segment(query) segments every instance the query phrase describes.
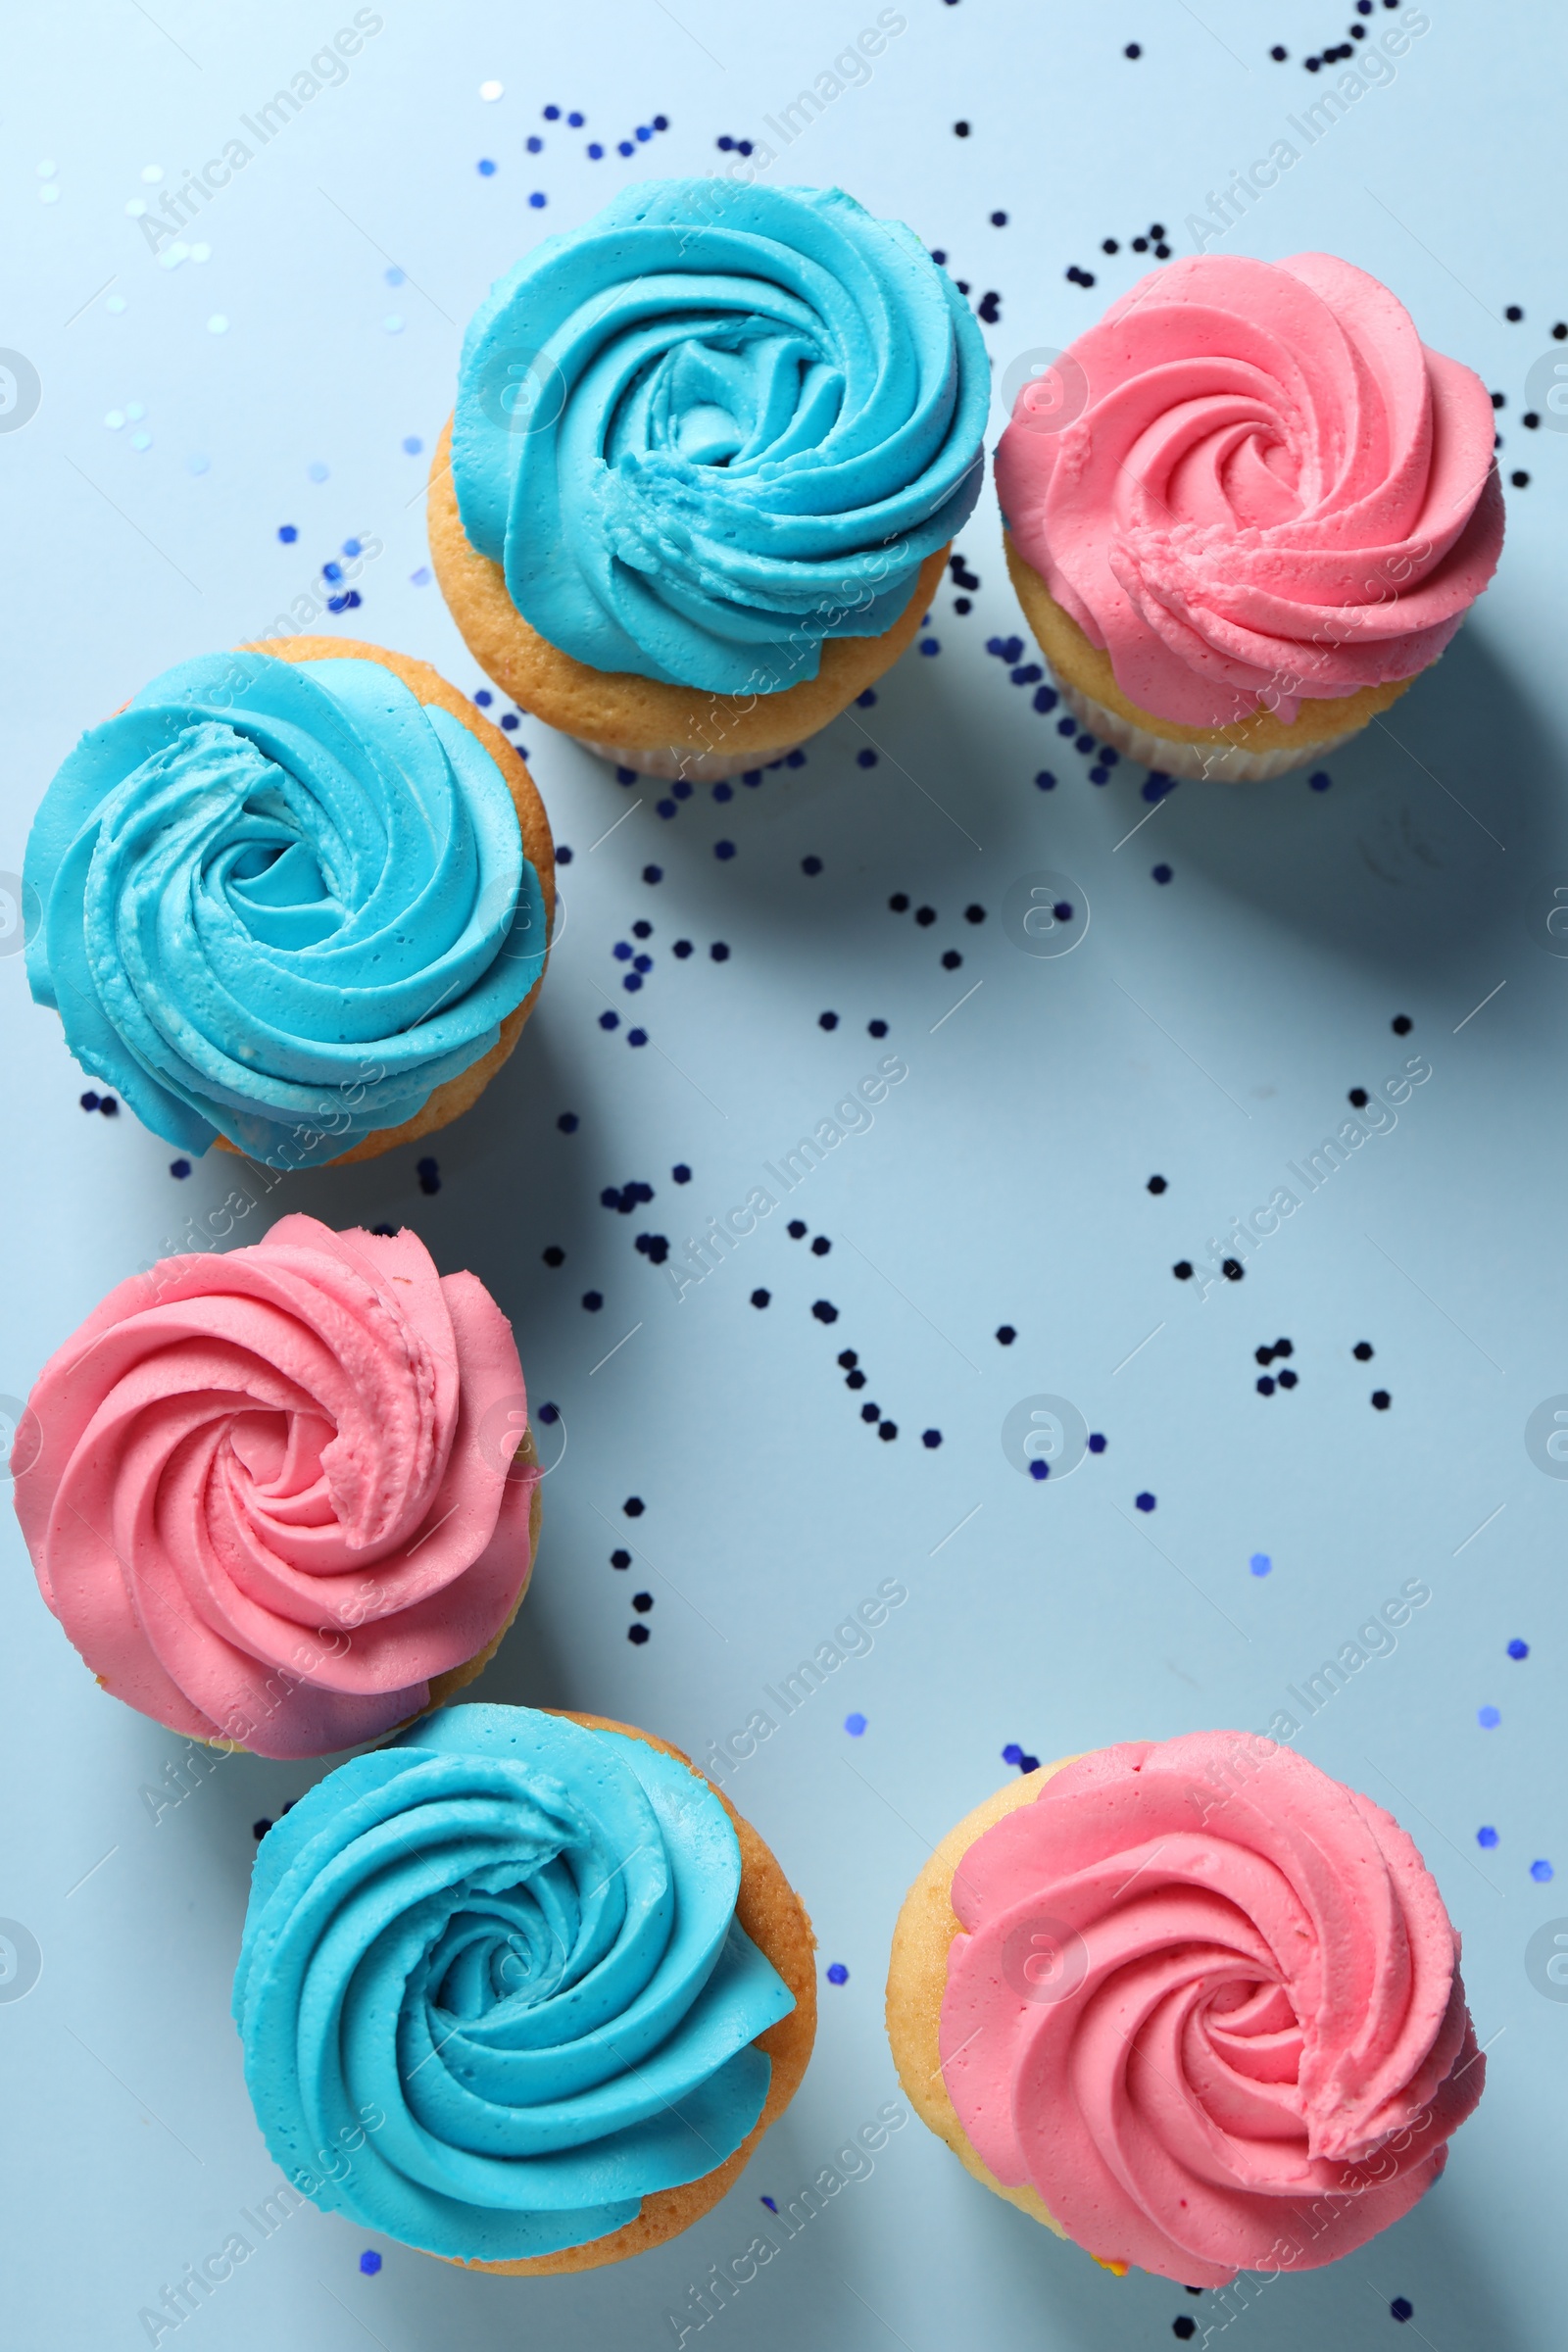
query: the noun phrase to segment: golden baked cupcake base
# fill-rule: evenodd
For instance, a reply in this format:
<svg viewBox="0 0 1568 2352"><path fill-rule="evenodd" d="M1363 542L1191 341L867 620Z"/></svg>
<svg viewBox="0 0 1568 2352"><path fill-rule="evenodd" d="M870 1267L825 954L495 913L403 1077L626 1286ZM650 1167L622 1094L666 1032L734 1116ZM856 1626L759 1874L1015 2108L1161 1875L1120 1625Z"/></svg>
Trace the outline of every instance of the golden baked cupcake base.
<svg viewBox="0 0 1568 2352"><path fill-rule="evenodd" d="M1235 783L1267 781L1333 755L1397 700L1413 681L1408 679L1361 689L1345 699L1302 699L1296 721L1288 724L1272 712L1260 710L1234 725L1199 729L1164 720L1133 704L1117 686L1108 654L1093 645L1004 533L1005 558L1015 593L1069 710L1095 736L1143 765L1185 779Z"/></svg>
<svg viewBox="0 0 1568 2352"><path fill-rule="evenodd" d="M563 652L534 630L514 606L502 567L473 549L463 528L450 463L452 422L449 417L435 452L428 485L427 525L432 564L452 617L480 667L516 706L609 760L656 776L715 783L766 764L820 730L890 667L914 637L942 580L949 550L945 546L924 561L906 611L880 636L822 640L817 675L767 695L715 695L627 673L599 670Z"/></svg>
<svg viewBox="0 0 1568 2352"><path fill-rule="evenodd" d="M904 1901L894 1933L886 1998L886 2027L897 2072L909 2102L926 2126L950 2147L976 2180L1064 2239L1067 2234L1031 2186L1004 2186L980 2159L961 2125L943 2078L939 2034L950 1944L962 1929L950 1900L955 1872L969 1846L1005 1815L1034 1799L1047 1780L1076 1758L1065 1757L1006 1784L959 1822L934 1850Z"/></svg>
<svg viewBox="0 0 1568 2352"><path fill-rule="evenodd" d="M429 664L368 643L325 636L303 636L243 644L237 649L298 663L334 659L367 659L392 670L422 705L439 707L462 722L490 756L512 795L521 832L524 854L538 875L544 899L548 942L554 930L556 899L553 843L546 811L524 763L503 734ZM325 1166L339 1166L369 1159L439 1130L472 1106L511 1054L536 1003L544 977L544 970L527 997L502 1023L498 1043L473 1064L436 1088L416 1114L395 1127L373 1131ZM237 1152L240 1148L219 1135L218 1149Z"/></svg>
<svg viewBox="0 0 1568 2352"><path fill-rule="evenodd" d="M456 2267L507 2276L551 2276L598 2268L642 2253L680 2233L710 2211L736 2180L765 2132L790 2103L805 2074L814 2041L816 2015L815 1939L807 1913L781 1868L760 1836L676 1746L639 1728L590 1714L562 1709L546 1709L590 1730L624 1734L679 1761L718 1799L737 1834L743 1867L734 1917L795 1995L796 2008L755 2039L771 2061L771 2078L763 2108L750 2134L729 2158L694 2182L644 2195L637 2218L609 2235L549 2255L508 2262L457 2261Z"/></svg>

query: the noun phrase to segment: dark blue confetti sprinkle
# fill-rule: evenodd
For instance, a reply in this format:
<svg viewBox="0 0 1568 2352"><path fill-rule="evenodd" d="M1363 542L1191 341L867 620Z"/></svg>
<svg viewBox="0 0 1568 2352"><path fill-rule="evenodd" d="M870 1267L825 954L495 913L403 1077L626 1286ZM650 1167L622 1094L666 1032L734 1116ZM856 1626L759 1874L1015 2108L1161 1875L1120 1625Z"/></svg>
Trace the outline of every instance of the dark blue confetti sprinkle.
<svg viewBox="0 0 1568 2352"><path fill-rule="evenodd" d="M1088 1445L1090 1451L1096 1454L1102 1453L1106 1448L1106 1439L1102 1433L1094 1433L1089 1436Z"/></svg>
<svg viewBox="0 0 1568 2352"><path fill-rule="evenodd" d="M678 1185L688 1184L692 1179L692 1169L685 1163L677 1163L671 1170L672 1181Z"/></svg>
<svg viewBox="0 0 1568 2352"><path fill-rule="evenodd" d="M731 859L736 854L735 845L727 840L720 840L714 844L713 854L720 861Z"/></svg>
<svg viewBox="0 0 1568 2352"><path fill-rule="evenodd" d="M367 2276L375 2276L382 2267L382 2258L379 2252L372 2249L367 2249L360 2254L359 2265L361 2273Z"/></svg>
<svg viewBox="0 0 1568 2352"><path fill-rule="evenodd" d="M297 527L291 524L285 524L278 527L276 535L281 543L292 544L298 539L298 532Z"/></svg>
<svg viewBox="0 0 1568 2352"><path fill-rule="evenodd" d="M942 1433L933 1427L922 1432L922 1445L929 1449L934 1449L942 1444Z"/></svg>
<svg viewBox="0 0 1568 2352"><path fill-rule="evenodd" d="M849 1971L844 1964L835 1962L826 1969L827 1982L835 1985L840 1985L848 1982Z"/></svg>
<svg viewBox="0 0 1568 2352"><path fill-rule="evenodd" d="M191 1173L191 1162L187 1159L179 1158L170 1163L170 1172L172 1177L182 1180L189 1177Z"/></svg>
<svg viewBox="0 0 1568 2352"><path fill-rule="evenodd" d="M596 1290L591 1290L582 1295L581 1303L585 1310L596 1313L602 1309L604 1301L602 1294Z"/></svg>
<svg viewBox="0 0 1568 2352"><path fill-rule="evenodd" d="M814 1318L826 1325L830 1325L838 1319L839 1311L835 1305L824 1299L819 1299L812 1304L811 1312Z"/></svg>
<svg viewBox="0 0 1568 2352"><path fill-rule="evenodd" d="M1135 1498L1135 1505L1141 1512L1148 1513L1152 1512L1156 1506L1156 1499L1153 1494L1146 1491L1138 1494Z"/></svg>
<svg viewBox="0 0 1568 2352"><path fill-rule="evenodd" d="M558 1118L557 1125L560 1131L566 1134L574 1133L579 1125L578 1115L569 1111L562 1113Z"/></svg>
<svg viewBox="0 0 1568 2352"><path fill-rule="evenodd" d="M605 1031L611 1031L619 1026L619 1014L612 1009L602 1012L599 1018L599 1024Z"/></svg>

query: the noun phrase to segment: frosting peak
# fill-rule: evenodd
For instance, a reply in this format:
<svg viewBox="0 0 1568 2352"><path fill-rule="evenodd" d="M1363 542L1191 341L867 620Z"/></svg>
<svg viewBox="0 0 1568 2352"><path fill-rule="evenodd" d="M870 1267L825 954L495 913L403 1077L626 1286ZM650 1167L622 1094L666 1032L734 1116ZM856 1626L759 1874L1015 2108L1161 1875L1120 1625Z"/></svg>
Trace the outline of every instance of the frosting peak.
<svg viewBox="0 0 1568 2352"><path fill-rule="evenodd" d="M1458 1976L1458 1938L1413 1842L1389 1815L1287 1748L1242 1735L1212 1733L1110 1748L1070 1763L969 1845L955 1874L951 1900L963 1930L952 1942L939 2034L945 2081L970 2143L1004 2186L1032 2185L1067 2233L1093 2253L1197 2285L1224 2285L1239 2269L1315 2268L1350 2250L1407 2211L1444 2167L1448 2137L1478 2102L1485 2077Z"/></svg>
<svg viewBox="0 0 1568 2352"><path fill-rule="evenodd" d="M1015 545L1094 646L1108 652L1118 687L1144 710L1185 725L1231 725L1262 709L1292 722L1302 699L1336 699L1413 675L1438 658L1494 570L1504 530L1491 397L1472 370L1424 347L1403 306L1374 278L1333 256L1306 253L1277 265L1227 255L1179 260L1142 280L1020 397L997 453L998 491Z"/></svg>
<svg viewBox="0 0 1568 2352"><path fill-rule="evenodd" d="M538 1473L514 1459L526 1428L526 1397L512 1327L474 1275L441 1276L415 1234L335 1233L304 1214L282 1218L260 1244L226 1253L174 1256L118 1286L42 1371L29 1401L41 1437L37 1457L15 1481L16 1505L44 1598L106 1690L177 1732L277 1757L312 1756L379 1737L430 1703L430 1679L474 1659L507 1626L530 1571L529 1510Z"/></svg>
<svg viewBox="0 0 1568 2352"><path fill-rule="evenodd" d="M919 567L966 519L980 492L990 370L969 308L906 226L876 220L840 190L773 189L704 178L631 186L581 231L547 239L493 288L465 337L452 447L458 507L470 545L502 566L514 605L549 642L592 666L721 693L772 693L816 675L824 638L880 635L908 603Z"/></svg>
<svg viewBox="0 0 1568 2352"><path fill-rule="evenodd" d="M499 768L468 728L439 706L424 704L384 664L352 657L300 662L239 652L191 660L153 681L120 713L87 732L53 779L29 835L24 870L45 909L26 958L33 999L56 1007L76 1060L115 1087L150 1130L188 1152L203 1152L219 1135L269 1165L297 1168L330 1161L369 1134L414 1117L438 1086L481 1058L541 975L547 945L542 883L523 854L514 803Z"/></svg>
<svg viewBox="0 0 1568 2352"><path fill-rule="evenodd" d="M734 1919L742 1867L737 1836L718 1800L688 1765L634 1737L517 1707L470 1705L444 1709L393 1745L336 1769L268 1833L257 1857L233 2001L252 2099L270 2150L293 2181L321 2206L447 2258L513 2262L585 2244L633 2221L645 2195L707 2176L742 2145L763 2110L772 2062L753 2041L794 2008L794 1995Z"/></svg>

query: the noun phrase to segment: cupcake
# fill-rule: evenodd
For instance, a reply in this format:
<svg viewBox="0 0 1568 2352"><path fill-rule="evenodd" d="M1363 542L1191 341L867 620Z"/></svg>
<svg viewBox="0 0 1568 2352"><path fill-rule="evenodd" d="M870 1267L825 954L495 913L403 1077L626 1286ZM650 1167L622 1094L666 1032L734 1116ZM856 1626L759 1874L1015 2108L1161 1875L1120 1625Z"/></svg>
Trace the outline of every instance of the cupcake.
<svg viewBox="0 0 1568 2352"><path fill-rule="evenodd" d="M1485 2078L1458 1973L1459 1940L1414 1843L1385 1811L1265 1737L1217 1732L1115 1746L1018 1778L971 1813L938 1847L905 1902L894 1939L886 2016L896 2063L909 2101L978 2180L1115 2271L1132 2265L1191 2286L1224 2286L1241 2271L1306 2270L1337 2260L1405 2214L1444 2169L1449 2136L1479 2101Z"/></svg>
<svg viewBox="0 0 1568 2352"><path fill-rule="evenodd" d="M776 189L700 178L631 186L582 230L547 239L494 287L465 336L455 416L431 467L429 525L433 564L454 618L478 662L514 701L607 758L653 775L717 781L773 760L832 719L889 666L912 638L940 579L948 545L980 494L990 371L978 325L956 288L902 223L878 220L839 190Z"/></svg>
<svg viewBox="0 0 1568 2352"><path fill-rule="evenodd" d="M497 731L429 666L367 644L305 636L195 659L168 671L81 740L50 784L29 835L24 869L43 913L25 956L33 999L59 1010L70 1050L86 1072L113 1087L148 1128L182 1151L201 1154L215 1141L281 1170L368 1157L444 1126L473 1102L512 1050L538 992L555 906L550 828L524 763Z"/></svg>
<svg viewBox="0 0 1568 2352"><path fill-rule="evenodd" d="M119 1285L46 1366L33 1389L14 1460L17 1510L44 1599L105 1690L175 1732L276 1758L313 1757L384 1737L472 1680L497 1648L528 1583L538 1532L538 1484L521 1369L510 1323L473 1274L441 1275L415 1234L336 1233L307 1215L288 1215L254 1247L171 1257Z"/></svg>
<svg viewBox="0 0 1568 2352"><path fill-rule="evenodd" d="M1472 370L1422 346L1409 316L1387 288L1341 259L1307 253L1277 265L1223 255L1178 261L1143 280L1020 395L996 456L1009 570L1030 625L1079 722L1131 758L1175 776L1258 781L1330 755L1390 706L1442 653L1495 567L1504 530L1491 397Z"/></svg>
<svg viewBox="0 0 1568 2352"><path fill-rule="evenodd" d="M472 2268L527 2276L597 2268L662 2243L714 2206L800 2084L815 2034L813 1937L801 1903L765 1844L677 1750L648 1733L599 1718L498 1705L459 1705L429 1719L393 1745L340 1765L268 1833L258 1852L233 1998L247 2084L268 2148L299 2194L412 2247Z"/></svg>

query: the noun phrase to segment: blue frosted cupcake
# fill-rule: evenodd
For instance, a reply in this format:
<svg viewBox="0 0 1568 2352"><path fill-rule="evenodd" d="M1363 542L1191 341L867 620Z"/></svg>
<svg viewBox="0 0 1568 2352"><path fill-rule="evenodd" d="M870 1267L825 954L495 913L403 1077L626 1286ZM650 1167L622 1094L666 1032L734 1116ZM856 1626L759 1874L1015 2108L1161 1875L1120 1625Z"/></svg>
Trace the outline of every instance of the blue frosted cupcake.
<svg viewBox="0 0 1568 2352"><path fill-rule="evenodd" d="M542 980L554 911L554 857L547 817L523 762L501 734L427 665L366 644L302 637L196 659L166 673L79 742L50 784L28 839L24 874L42 915L25 956L33 999L58 1009L74 1056L165 1141L197 1154L216 1142L285 1171L372 1155L442 1127L473 1102L514 1047Z"/></svg>
<svg viewBox="0 0 1568 2352"><path fill-rule="evenodd" d="M800 2083L815 2033L813 1939L801 1904L761 1840L673 1748L626 1726L516 1707L466 1704L433 1715L395 1743L336 1769L268 1833L258 1853L233 1999L248 2086L268 2148L298 2194L422 2251L485 2269L536 2274L598 2267L662 2242L715 2204Z"/></svg>
<svg viewBox="0 0 1568 2352"><path fill-rule="evenodd" d="M509 696L548 722L647 772L716 780L777 756L835 717L909 642L935 591L949 544L979 497L990 389L988 358L969 307L906 226L876 220L840 190L776 189L707 178L631 186L582 230L546 240L495 286L465 337L455 416L432 466L428 520L434 564L453 615L476 659Z"/></svg>

